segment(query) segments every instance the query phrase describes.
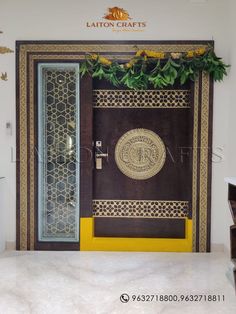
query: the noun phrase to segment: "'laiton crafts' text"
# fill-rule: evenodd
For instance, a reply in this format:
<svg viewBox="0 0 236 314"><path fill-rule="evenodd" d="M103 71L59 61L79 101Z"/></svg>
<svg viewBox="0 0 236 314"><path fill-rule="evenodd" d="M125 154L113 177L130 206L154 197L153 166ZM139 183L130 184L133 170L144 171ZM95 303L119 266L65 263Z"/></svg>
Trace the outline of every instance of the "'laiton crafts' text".
<svg viewBox="0 0 236 314"><path fill-rule="evenodd" d="M125 22L121 21L119 22L87 22L86 25L88 27L99 28L105 27L103 28L116 27L122 28L124 27L131 28L135 28L137 27L142 28L146 27L146 22Z"/></svg>

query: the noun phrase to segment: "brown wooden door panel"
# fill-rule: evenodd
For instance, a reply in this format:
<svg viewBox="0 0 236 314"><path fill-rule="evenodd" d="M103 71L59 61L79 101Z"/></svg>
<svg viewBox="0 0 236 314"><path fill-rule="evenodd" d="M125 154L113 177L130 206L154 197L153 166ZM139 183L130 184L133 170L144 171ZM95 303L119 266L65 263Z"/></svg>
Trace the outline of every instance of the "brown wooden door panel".
<svg viewBox="0 0 236 314"><path fill-rule="evenodd" d="M171 98L164 100L155 108L138 108L141 103L152 101L140 93L140 99L136 97L137 107L131 103L130 107L126 107L125 97L123 101L124 107L121 107L119 102L122 102L122 90L119 95L107 82L94 81L94 90L104 91L108 107L104 108L104 102L101 107L95 101L94 116L94 142L102 141L102 151L109 154L109 158L103 161L102 170L94 170L94 179L93 198L97 201L101 200L105 201L114 200L111 208L107 205L107 210L102 210L103 203L99 206L95 206L95 236L117 237L185 238L185 220L172 217L169 209L163 215L162 219L146 217L116 217L126 215L131 211L131 216L143 211L150 216L155 214L155 210L148 210L153 206L157 209L158 205L150 205L150 201L186 201L188 205L188 217L191 217L192 178L193 105L191 101L191 84L183 87L176 86L172 89L189 90L189 105L183 108L165 107L165 101L172 102ZM137 180L129 177L122 173L115 162L115 149L118 141L126 132L138 128L150 130L157 134L163 140L166 150L166 159L163 167L157 174L150 178L143 180ZM117 200L131 200L130 204L122 205L122 203L117 204ZM133 204L134 200L146 201L141 205ZM114 95L110 94L113 89ZM121 214L122 210L126 213Z"/></svg>
<svg viewBox="0 0 236 314"><path fill-rule="evenodd" d="M158 199L181 200L191 200L191 196L192 184L191 180L192 166L192 157L191 153L192 141L191 109L94 109L94 139L102 141L104 150L108 149L109 155L108 161L103 160L103 170L97 170L94 179L94 199L147 199L154 200ZM114 156L115 147L120 137L126 132L136 128L144 128L155 132L161 137L165 144L167 152L166 161L163 167L159 173L153 177L146 180L134 180L124 175L117 167ZM181 147L183 152L181 153Z"/></svg>

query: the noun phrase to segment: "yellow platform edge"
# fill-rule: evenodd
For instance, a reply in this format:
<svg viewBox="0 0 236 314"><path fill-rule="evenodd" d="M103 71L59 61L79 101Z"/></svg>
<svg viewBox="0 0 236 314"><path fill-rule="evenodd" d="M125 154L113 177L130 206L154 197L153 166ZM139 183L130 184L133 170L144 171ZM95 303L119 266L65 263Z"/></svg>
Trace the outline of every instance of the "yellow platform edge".
<svg viewBox="0 0 236 314"><path fill-rule="evenodd" d="M94 218L80 218L80 251L121 251L156 252L192 252L192 220L186 218L186 239L155 238L125 238L103 237L94 237Z"/></svg>

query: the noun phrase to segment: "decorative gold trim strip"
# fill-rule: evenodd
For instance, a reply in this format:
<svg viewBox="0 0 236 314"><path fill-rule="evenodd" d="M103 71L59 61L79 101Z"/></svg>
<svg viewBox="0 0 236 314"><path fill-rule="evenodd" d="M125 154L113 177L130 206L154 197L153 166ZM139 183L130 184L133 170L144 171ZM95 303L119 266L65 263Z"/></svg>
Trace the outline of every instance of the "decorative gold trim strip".
<svg viewBox="0 0 236 314"><path fill-rule="evenodd" d="M125 44L113 45L108 43L100 44L79 44L81 43L75 44L41 44L35 43L37 44L32 44L22 45L27 52L51 52L75 53L73 52L82 53L90 53L94 52L99 53L104 53L108 52L117 53L133 52L134 54L137 50L132 43L131 45ZM200 44L196 43L196 44L163 44L139 44L138 49L155 50L163 52L186 52L190 50L201 48L206 48L209 46L206 44Z"/></svg>
<svg viewBox="0 0 236 314"><path fill-rule="evenodd" d="M84 60L85 58L85 54L78 55L72 54L63 54L65 55L59 54L44 54L36 55L38 54L33 54L30 56L34 59L39 60L49 60L53 59L58 60L79 60L77 61ZM102 55L104 56L104 57L112 59L121 60L128 60L130 59L130 55L121 55L117 54L115 55L107 53Z"/></svg>
<svg viewBox="0 0 236 314"><path fill-rule="evenodd" d="M28 191L27 178L27 158L28 160L27 151L28 146L27 143L27 94L26 96L27 90L27 79L26 74L27 76L26 65L26 53L25 49L21 46L20 55L19 82L20 82L20 91L19 124L20 140L19 153L20 157L19 164L20 169L19 174L20 188L19 186L20 192L20 250L27 250L27 195Z"/></svg>
<svg viewBox="0 0 236 314"><path fill-rule="evenodd" d="M175 109L184 108L190 108L190 91L188 90L130 90L93 90L93 107L96 108L146 108L171 108Z"/></svg>
<svg viewBox="0 0 236 314"><path fill-rule="evenodd" d="M209 85L210 81L208 73L202 73L202 94L201 117L201 135L200 158L200 189L199 196L200 200L199 205L199 252L206 252L207 248L207 221L208 199L208 160L209 146L208 142L209 120Z"/></svg>
<svg viewBox="0 0 236 314"><path fill-rule="evenodd" d="M30 148L29 146L30 152L29 168L30 170L30 184L29 188L30 192L30 227L29 225L30 231L30 250L34 250L34 245L35 223L35 192L34 188L35 176L35 166L34 162L35 160L34 156L36 152L35 149L35 133L34 135L35 129L35 110L34 91L34 87L35 79L34 72L33 59L30 55L29 62L29 73L30 77L29 84L29 113L30 117L29 126Z"/></svg>
<svg viewBox="0 0 236 314"><path fill-rule="evenodd" d="M198 153L198 135L199 115L198 110L199 102L199 79L197 79L194 84L194 111L193 132L193 156L192 177L192 209L193 231L193 252L197 251L196 250L196 235L197 229L196 222L197 200L197 183Z"/></svg>
<svg viewBox="0 0 236 314"><path fill-rule="evenodd" d="M125 218L129 217L136 218L134 217L151 218L185 218L188 216L189 208L189 201L164 201L142 200L93 200L93 217L121 217Z"/></svg>

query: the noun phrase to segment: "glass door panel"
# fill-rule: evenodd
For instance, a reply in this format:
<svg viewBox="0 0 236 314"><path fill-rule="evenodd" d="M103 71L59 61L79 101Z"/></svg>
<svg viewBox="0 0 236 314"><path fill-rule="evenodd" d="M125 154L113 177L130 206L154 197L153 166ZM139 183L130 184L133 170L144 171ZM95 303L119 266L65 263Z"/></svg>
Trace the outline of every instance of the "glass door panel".
<svg viewBox="0 0 236 314"><path fill-rule="evenodd" d="M79 179L80 145L79 141L80 137L80 129L79 120L80 114L79 91L79 64L60 63L56 64L50 64L42 63L38 65L38 240L49 242L79 242Z"/></svg>

